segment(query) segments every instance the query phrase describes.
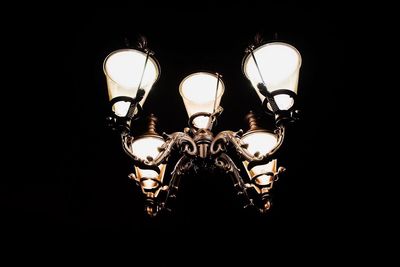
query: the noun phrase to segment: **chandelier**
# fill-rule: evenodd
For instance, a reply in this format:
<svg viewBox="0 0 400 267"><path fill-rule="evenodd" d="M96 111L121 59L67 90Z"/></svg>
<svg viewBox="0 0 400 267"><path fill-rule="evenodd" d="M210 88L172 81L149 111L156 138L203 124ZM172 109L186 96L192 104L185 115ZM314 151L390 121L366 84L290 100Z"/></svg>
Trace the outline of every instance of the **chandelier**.
<svg viewBox="0 0 400 267"><path fill-rule="evenodd" d="M286 170L283 166L278 167L278 152L285 138L285 129L288 123L295 121L298 113L295 108L301 57L297 49L289 44L281 42L257 43L246 48L242 64L242 71L261 100L262 109L275 119L275 127L271 130L261 128L257 115L250 111L247 116L248 128L247 132L226 130L215 134L212 130L217 118L223 111L220 102L226 88L221 74L209 72L196 72L183 79L179 86L179 91L189 118L187 127L181 132L158 135L156 128L157 119L152 113L147 118L146 130L141 134L137 134L137 121L143 121L143 105L152 87L160 75L160 66L152 51L147 46L147 41L143 38L137 47L117 50L106 56L103 65L112 112L107 119L109 125L120 134L123 149L133 162L134 172L129 174L129 178L135 181L140 188L145 198L145 210L148 215L153 216L170 209L170 200L176 198L181 178L193 171L203 170L211 172L221 172L227 174L232 178L233 186L245 207L254 207L263 214L271 208L271 195L274 184L280 174ZM173 164L173 171L166 174L167 164ZM236 162L241 162L245 171L241 171ZM175 162L171 162L173 155L177 156Z"/></svg>

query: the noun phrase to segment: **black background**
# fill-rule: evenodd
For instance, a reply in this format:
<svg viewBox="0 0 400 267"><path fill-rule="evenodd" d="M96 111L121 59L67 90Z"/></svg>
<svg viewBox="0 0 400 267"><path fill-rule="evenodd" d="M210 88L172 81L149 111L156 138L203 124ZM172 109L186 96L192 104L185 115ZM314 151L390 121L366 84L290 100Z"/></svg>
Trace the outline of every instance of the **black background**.
<svg viewBox="0 0 400 267"><path fill-rule="evenodd" d="M241 247L257 255L268 248L297 249L308 241L313 249L325 250L325 245L338 238L343 229L352 227L348 223L348 211L341 203L345 188L337 185L341 128L346 123L340 113L341 105L337 92L343 90L344 45L342 24L345 12L335 6L311 7L284 2L263 7L254 4L219 6L214 4L198 3L189 8L154 8L152 2L145 6L128 5L117 8L97 8L85 9L59 6L51 12L30 14L21 33L36 53L31 72L36 85L27 98L39 99L41 104L25 113L32 120L17 127L24 141L22 152L29 155L21 168L13 169L20 175L5 180L2 187L5 206L5 231L19 247L22 242L26 248L44 238L49 247L71 241L73 248L112 247L123 241L131 245L148 244L151 250L168 249L170 239L184 247L203 242L214 248L224 245ZM246 129L244 117L250 109L261 113L259 98L241 72L241 63L245 49L253 40L256 33L261 33L265 40L272 40L276 32L279 39L294 45L301 53L303 62L301 67L298 93L302 119L289 127L280 164L287 168L287 173L277 182L273 209L264 217L243 210L233 193L229 178L212 174L184 178L174 213L165 217L150 219L145 216L140 189L126 177L132 170L132 164L122 150L118 136L105 126L105 118L109 113L107 89L102 67L103 60L112 51L124 47L126 37L133 45L139 35L145 35L161 66L161 77L150 93L144 106L145 112L153 112L159 119L159 132L181 131L187 124L187 115L178 91L178 85L188 74L201 70L217 71L222 74L226 89L220 105L225 108L214 131ZM271 125L271 118L265 117L265 125ZM262 249L253 244L259 241L264 245ZM106 242L110 238L115 242Z"/></svg>

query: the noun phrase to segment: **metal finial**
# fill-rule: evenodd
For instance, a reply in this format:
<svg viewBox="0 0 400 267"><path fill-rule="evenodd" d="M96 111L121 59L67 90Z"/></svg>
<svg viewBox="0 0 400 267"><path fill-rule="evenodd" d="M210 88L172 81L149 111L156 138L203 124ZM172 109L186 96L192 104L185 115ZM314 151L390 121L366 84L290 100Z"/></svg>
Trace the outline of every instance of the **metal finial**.
<svg viewBox="0 0 400 267"><path fill-rule="evenodd" d="M157 117L154 116L154 114L150 114L147 119L148 119L147 132L144 134L153 135L158 135L158 133L156 131L156 124L158 120Z"/></svg>
<svg viewBox="0 0 400 267"><path fill-rule="evenodd" d="M246 119L248 123L249 127L249 131L257 130L261 128L259 126L258 124L256 114L252 111L251 111L246 115Z"/></svg>

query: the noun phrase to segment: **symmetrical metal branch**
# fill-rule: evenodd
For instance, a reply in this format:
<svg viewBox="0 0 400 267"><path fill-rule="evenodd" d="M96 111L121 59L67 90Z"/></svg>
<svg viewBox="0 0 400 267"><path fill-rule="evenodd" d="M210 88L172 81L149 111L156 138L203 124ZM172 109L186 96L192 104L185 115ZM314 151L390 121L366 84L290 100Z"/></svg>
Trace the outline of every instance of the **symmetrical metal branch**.
<svg viewBox="0 0 400 267"><path fill-rule="evenodd" d="M178 191L181 177L190 170L193 166L193 159L188 157L186 154L179 159L174 168L174 169L171 174L171 178L168 186L164 187L163 190L167 191L166 197L165 198L160 204L160 209L168 209L168 203L170 199L172 199L176 198L176 195Z"/></svg>
<svg viewBox="0 0 400 267"><path fill-rule="evenodd" d="M216 136L211 144L211 152L213 155L217 155L223 152L225 152L228 145L232 145L234 147L241 158L250 161L254 159L254 156L248 152L245 148L246 148L246 145L242 143L240 138L244 131L240 130L236 132L230 131L223 131L221 132Z"/></svg>
<svg viewBox="0 0 400 267"><path fill-rule="evenodd" d="M238 191L238 195L242 197L245 207L254 206L254 201L248 193L249 188L256 187L264 204L260 211L264 212L270 208L270 190L274 181L283 168L280 168L277 173L265 173L272 178L270 185L262 186L255 184L255 179L249 179L249 183L245 183L238 168L232 159L227 153L230 147L236 151L239 160L248 162L247 169L249 170L258 165L266 164L275 158L277 153L283 142L285 135L285 127L281 125L275 131L277 138L277 142L275 146L271 151L264 155L252 154L247 150L247 144L243 143L242 139L243 131L223 131L219 133L214 137L209 129L188 129L183 132L175 132L171 134L163 134L165 142L159 149L159 155L155 158L142 159L136 156L132 150L132 143L135 141L128 131L121 131L121 138L124 151L131 157L137 167L144 169L150 169L160 173L160 164L166 164L173 151L177 151L181 154L183 154L174 167L168 185L160 183L157 190L164 192L158 201L156 198L158 194L152 195L146 202L146 210L152 217L162 210L169 210L169 200L175 198L177 193L181 177L199 164L202 165L212 164L225 173L229 174L232 180L234 188ZM152 134L155 135L155 123L156 119L152 118L149 122L149 128ZM258 129L252 113L249 122L252 130ZM218 108L216 112L222 111ZM216 114L207 114L216 116Z"/></svg>
<svg viewBox="0 0 400 267"><path fill-rule="evenodd" d="M159 148L160 153L157 158L150 162L153 165L158 165L162 163L166 162L172 151L175 147L179 148L183 153L189 156L197 156L197 148L196 144L192 138L188 134L181 132L176 132L169 135L168 134L164 134L165 143Z"/></svg>
<svg viewBox="0 0 400 267"><path fill-rule="evenodd" d="M240 170L239 169L233 161L227 154L223 153L216 158L215 159L215 165L224 171L225 173L229 174L232 180L234 187L237 191L237 194L243 198L244 202L244 207L252 206L254 205L253 200L249 196L246 190L252 186L249 184L245 184L240 174Z"/></svg>
<svg viewBox="0 0 400 267"><path fill-rule="evenodd" d="M279 42L272 46L264 45L261 35L257 35L254 44L248 46L242 65L243 72L253 85L258 94L261 94L262 106L267 114L274 117L276 129L273 133L258 126L256 114L250 112L248 116L249 129L244 135L242 130L236 131L223 131L214 136L212 130L214 123L223 110L219 105L225 86L219 73L198 72L189 76L179 86L187 110L191 115L184 131L160 135L156 132L156 119L153 115L149 116L147 132L135 139L132 135L132 123L141 117L144 98L160 75L160 66L148 46L147 39L143 36L139 38L137 47L115 51L105 58L103 68L107 79L112 113L107 119L109 126L120 133L123 150L132 159L135 166L135 173L128 175L139 184L146 198L146 212L153 217L161 210L168 210L168 201L176 196L181 177L193 170L197 173L204 169L211 171L218 169L231 177L234 187L243 198L246 206L262 206L259 210L264 213L271 207L271 189L278 176L284 169L268 163L276 159L285 137L285 125L297 119L298 114L295 106L297 94L297 81L301 60L300 53L292 46ZM285 77L285 82L270 80L275 73L270 73L269 66L280 68L279 59L269 58L268 53L260 53L276 46L293 51L288 60L297 66L295 72L281 69ZM216 79L209 89L215 90L213 103L204 104L201 99L188 99L184 91L198 90L197 86L190 86L185 82L194 77L212 77ZM181 157L176 163L169 179L164 179L167 162L177 154ZM140 67L131 69L119 78L113 73L129 65L125 62L131 62ZM236 160L244 165L249 179L242 177L240 170L235 164ZM131 71L137 81L133 86L125 84ZM256 151L266 151L264 145L274 147L264 154ZM149 71L149 79L145 79L148 67L156 71ZM124 53L136 53L132 59ZM288 108L283 100L290 99ZM209 86L201 82L198 86ZM202 112L191 114L194 110ZM135 91L131 89L136 89L136 95L132 95ZM234 155L228 155L232 150ZM254 191L259 194L253 196ZM139 56L145 60L139 60ZM119 59L114 61L110 58Z"/></svg>
<svg viewBox="0 0 400 267"><path fill-rule="evenodd" d="M257 165L266 164L273 159L276 153L279 149L284 141L285 133L285 127L281 126L276 129L275 133L277 136L277 143L271 151L265 155L253 155L247 151L247 145L242 142L240 138L243 132L242 130L237 132L229 131L225 131L221 132L216 136L211 144L210 150L213 155L217 155L223 152L225 152L228 145L232 145L236 150L239 156L242 160L246 160L250 162L248 168L249 170Z"/></svg>

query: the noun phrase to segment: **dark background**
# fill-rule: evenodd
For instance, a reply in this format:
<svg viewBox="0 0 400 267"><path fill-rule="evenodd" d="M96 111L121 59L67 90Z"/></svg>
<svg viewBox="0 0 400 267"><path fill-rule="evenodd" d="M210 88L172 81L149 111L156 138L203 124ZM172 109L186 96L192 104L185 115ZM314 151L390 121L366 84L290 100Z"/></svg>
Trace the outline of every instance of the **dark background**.
<svg viewBox="0 0 400 267"><path fill-rule="evenodd" d="M170 239L184 246L205 241L211 246L245 244L261 241L266 247L297 248L307 241L313 247L324 251L324 245L340 237L341 230L352 227L348 222L348 210L341 204L345 189L338 185L338 161L341 131L338 124L345 125L337 92L343 90L344 44L342 22L345 11L333 6L311 7L283 2L262 7L252 4L221 6L204 3L186 9L141 7L129 5L118 8L99 8L85 9L59 6L45 15L33 15L26 21L23 33L35 49L36 66L31 66L37 89L27 97L40 98L42 104L26 113L32 120L19 128L31 134L24 148L30 158L17 172L21 173L17 179L6 179L2 188L5 206L6 233L18 244L45 238L49 246L71 240L74 247L110 247L121 242L105 242L106 238L127 241L129 245L142 244L158 240L167 247ZM103 59L114 50L125 47L125 37L134 45L139 35L145 35L161 66L161 77L150 93L144 106L145 112L153 112L159 119L159 132L182 131L187 122L187 114L178 91L179 82L189 74L201 70L217 71L222 74L226 89L220 105L225 109L214 131L246 129L244 117L250 109L262 114L259 99L241 71L241 63L245 49L253 40L256 33L261 33L265 40L272 40L276 32L279 39L294 45L301 53L303 62L300 73L298 96L302 119L289 127L280 164L288 169L276 185L274 205L269 215L261 216L243 210L234 194L228 177L217 175L200 175L183 179L174 214L165 217L150 219L145 216L140 189L126 177L132 170L131 160L123 153L118 135L106 127L105 119L109 112L107 88L102 68ZM264 115L265 125L271 125L271 119ZM253 245L248 248L260 254Z"/></svg>

